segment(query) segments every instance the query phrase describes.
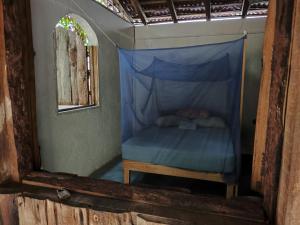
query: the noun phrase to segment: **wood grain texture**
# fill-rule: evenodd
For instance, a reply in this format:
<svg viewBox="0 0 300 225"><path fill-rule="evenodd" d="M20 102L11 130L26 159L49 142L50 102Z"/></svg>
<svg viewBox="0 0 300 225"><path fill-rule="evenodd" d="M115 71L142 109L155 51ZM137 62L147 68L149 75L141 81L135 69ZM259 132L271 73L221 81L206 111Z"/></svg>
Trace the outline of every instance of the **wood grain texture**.
<svg viewBox="0 0 300 225"><path fill-rule="evenodd" d="M14 1L4 1L4 31L6 55L5 54L6 66L6 71L7 77L5 75L4 88L8 88L8 92L6 92L6 109L10 111L6 116L12 118L13 126L13 135L7 130L4 134L9 136L11 140L11 145L1 148L0 152L4 151L8 154L14 155L12 160L17 160L18 167L14 162L8 163L7 159L1 160L0 165L5 165L13 171L17 170L21 177L33 169L40 169L40 156L37 141L36 119L35 102L35 84L33 59L34 55L31 30L30 4L30 0L16 0ZM11 139L14 138L14 143ZM14 175L16 180L17 175ZM16 172L12 173L10 174L16 174Z"/></svg>
<svg viewBox="0 0 300 225"><path fill-rule="evenodd" d="M175 206L157 204L157 205L132 201L103 197L99 197L83 194L76 193L71 191L71 196L63 200L59 199L55 189L18 184L7 184L5 185L0 185L0 196L5 194L14 195L22 200L18 205L23 208L22 216L26 214L25 221L27 225L31 225L31 220L38 219L32 224L39 224L45 220L45 214L49 225L65 224L68 220L70 225L77 224L79 220L82 224L86 224L86 220L90 224L132 224L136 225L139 217L145 221L150 223L157 223L177 225L191 225L195 224L204 225L213 225L217 224L226 225L254 225L265 224L264 217L258 220L252 217L252 213L245 212L245 208L250 207L255 210L256 215L263 213L262 208L258 209L261 203L253 199L243 198L238 201L233 201L230 205L238 210L242 207L247 217L241 218L234 215L224 214L227 208L208 197L204 197L198 204L203 206L198 209L192 208L189 205ZM206 202L210 204L215 204L218 212L209 211ZM24 198L26 205L22 205ZM25 213L24 210L31 210Z"/></svg>
<svg viewBox="0 0 300 225"><path fill-rule="evenodd" d="M197 171L186 170L177 168L169 167L161 165L156 165L148 163L139 162L137 161L123 160L123 168L125 172L126 170L128 174L129 171L137 171L147 173L159 174L171 176L184 177L188 178L204 180L218 182L224 183L225 182L222 174L218 173L197 172ZM128 175L125 177L129 177Z"/></svg>
<svg viewBox="0 0 300 225"><path fill-rule="evenodd" d="M271 80L269 98L269 106L267 132L266 140L265 161L263 169L263 185L264 205L267 213L272 222L275 218L279 181L283 143L283 137L285 121L285 107L286 101L287 81L289 76L292 24L294 5L294 0L277 0L276 9L275 34L271 72Z"/></svg>
<svg viewBox="0 0 300 225"><path fill-rule="evenodd" d="M263 65L261 79L260 84L260 88L257 113L254 144L253 159L252 174L251 185L252 189L261 193L262 193L262 178L265 150L266 145L267 129L269 107L269 95L271 80L271 68L273 56L273 49L275 33L276 2L276 0L270 0L269 5L268 14L264 39L263 56Z"/></svg>
<svg viewBox="0 0 300 225"><path fill-rule="evenodd" d="M4 29L4 23L5 23L3 14L4 10L3 5L3 1L0 1L0 147L0 183L10 180L18 181L19 179L18 163L17 158L17 150L15 144L14 128L12 112L11 104L11 100L8 85L7 67L6 56L5 38Z"/></svg>
<svg viewBox="0 0 300 225"><path fill-rule="evenodd" d="M213 173L194 171L183 169L178 168L152 164L148 163L127 160L123 160L122 165L123 163L123 169L124 183L126 184L130 184L130 175L131 171L156 174L171 176L188 178L202 180L217 182L222 183L226 183L223 174L219 173ZM237 185L233 185L227 184L226 198L229 199L234 198L232 197L237 197Z"/></svg>
<svg viewBox="0 0 300 225"><path fill-rule="evenodd" d="M0 195L0 224L3 225L19 225L18 214L17 205L15 200L16 196L15 194L4 194Z"/></svg>
<svg viewBox="0 0 300 225"><path fill-rule="evenodd" d="M299 87L300 85L300 26L300 1L296 0L294 4L292 41L291 48L291 61L289 86L287 96L286 121L284 133L284 140L282 157L282 161L279 192L277 211L277 225L295 225L299 224L300 218L300 147L299 149L300 143L300 91Z"/></svg>
<svg viewBox="0 0 300 225"><path fill-rule="evenodd" d="M150 189L133 186L123 185L123 184L102 180L95 180L90 178L73 176L62 174L54 174L37 172L33 172L24 179L22 183L26 184L55 189L65 188L65 189L76 192L76 193L85 194L96 197L102 197L133 202L141 204L149 204L162 207L175 207L179 209L181 208L199 211L203 210L207 213L220 213L224 216L243 218L250 218L255 221L262 221L264 217L259 201L252 199L239 198L228 201L221 197L212 197L198 196L177 192L162 190Z"/></svg>

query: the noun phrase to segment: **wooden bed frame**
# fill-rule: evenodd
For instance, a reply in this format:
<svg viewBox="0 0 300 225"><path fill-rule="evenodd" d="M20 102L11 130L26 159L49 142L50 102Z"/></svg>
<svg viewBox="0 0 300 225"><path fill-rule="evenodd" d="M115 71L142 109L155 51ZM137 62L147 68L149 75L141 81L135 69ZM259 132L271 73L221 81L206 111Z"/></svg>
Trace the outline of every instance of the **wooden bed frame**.
<svg viewBox="0 0 300 225"><path fill-rule="evenodd" d="M166 166L129 160L123 160L123 166L124 184L130 184L130 172L132 171L148 173L164 175L195 179L199 180L203 180L217 182L226 184L226 182L222 173L215 173L195 171ZM245 73L246 51L246 39L245 37L243 52L242 78L241 88L240 109L240 120L242 121L243 108L244 86ZM230 199L238 196L238 184L227 184L226 198Z"/></svg>

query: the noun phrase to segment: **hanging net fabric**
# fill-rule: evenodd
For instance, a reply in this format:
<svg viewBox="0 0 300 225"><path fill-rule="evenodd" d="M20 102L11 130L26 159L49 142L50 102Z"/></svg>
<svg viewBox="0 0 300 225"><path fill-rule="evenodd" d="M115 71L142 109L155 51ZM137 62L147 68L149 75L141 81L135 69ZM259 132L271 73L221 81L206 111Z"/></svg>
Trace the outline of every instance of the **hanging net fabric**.
<svg viewBox="0 0 300 225"><path fill-rule="evenodd" d="M243 54L244 38L241 39L223 43L178 48L135 50L119 49L120 76L121 84L121 112L122 142L124 143L133 137L138 136L140 132L155 125L155 123L160 116L168 114L184 109L203 109L209 112L211 116L222 118L226 123L230 132L230 140L234 150L234 171L224 171L225 178L230 182L234 182L238 177L240 169L240 159L241 155L240 138L240 108L241 86L243 63ZM205 154L200 157L205 157Z"/></svg>

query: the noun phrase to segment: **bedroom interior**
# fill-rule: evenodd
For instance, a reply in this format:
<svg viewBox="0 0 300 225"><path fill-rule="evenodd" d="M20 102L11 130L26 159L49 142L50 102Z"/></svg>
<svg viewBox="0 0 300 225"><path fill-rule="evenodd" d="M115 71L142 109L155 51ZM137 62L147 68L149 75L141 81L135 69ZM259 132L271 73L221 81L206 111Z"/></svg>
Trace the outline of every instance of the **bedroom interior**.
<svg viewBox="0 0 300 225"><path fill-rule="evenodd" d="M1 55L4 76L0 84L3 88L0 97L6 96L6 102L0 108L4 113L0 139L6 151L1 153L0 224L36 224L38 219L43 224L61 224L112 224L199 224L203 221L212 225L223 219L225 224L277 224L296 225L298 220L295 214L298 208L296 148L292 143L297 141L294 137L297 127L293 122L297 116L297 70L298 45L299 1L223 0L66 0L15 0L1 3L1 40L6 53ZM46 215L40 211L39 207L45 207ZM19 17L25 18L22 22L14 22Z"/></svg>

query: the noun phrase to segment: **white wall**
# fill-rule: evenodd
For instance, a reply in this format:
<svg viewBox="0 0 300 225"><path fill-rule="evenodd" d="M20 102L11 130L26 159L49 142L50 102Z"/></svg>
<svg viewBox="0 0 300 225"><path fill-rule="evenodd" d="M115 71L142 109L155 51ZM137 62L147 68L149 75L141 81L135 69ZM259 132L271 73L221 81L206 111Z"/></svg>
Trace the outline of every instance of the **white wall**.
<svg viewBox="0 0 300 225"><path fill-rule="evenodd" d="M190 23L141 26L135 27L135 47L140 49L149 48L162 48L188 46L212 43L222 42L239 38L243 33L245 29L248 33L247 45L246 68L245 95L244 101L245 101L244 109L243 132L245 151L248 152L252 150L254 130L254 126L252 122L256 116L257 105L259 89L262 64L262 50L265 25L265 18L251 18L247 19L238 19L217 21Z"/></svg>
<svg viewBox="0 0 300 225"><path fill-rule="evenodd" d="M57 171L68 172L83 175L88 175L120 153L120 110L118 56L116 47L103 35L98 26L102 29L116 42L122 47L129 48L133 47L134 34L132 25L126 22L96 3L90 0L31 0L33 35L34 49L36 53L35 60L36 84L37 106L38 134L41 149L42 163L43 168L50 171ZM99 43L100 90L101 106L97 108L61 114L57 113L57 94L53 39L53 31L59 19L69 13L74 13L84 18L92 27L97 35Z"/></svg>

